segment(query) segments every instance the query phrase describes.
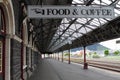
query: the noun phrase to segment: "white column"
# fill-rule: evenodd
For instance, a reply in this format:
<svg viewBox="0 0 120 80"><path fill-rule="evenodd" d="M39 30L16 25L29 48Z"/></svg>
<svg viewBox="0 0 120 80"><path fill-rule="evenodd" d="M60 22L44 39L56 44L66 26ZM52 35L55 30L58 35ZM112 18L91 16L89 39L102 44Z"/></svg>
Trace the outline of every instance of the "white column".
<svg viewBox="0 0 120 80"><path fill-rule="evenodd" d="M10 37L6 37L6 43L5 56L5 80L10 80L10 58L11 52L10 54L11 50L10 41Z"/></svg>

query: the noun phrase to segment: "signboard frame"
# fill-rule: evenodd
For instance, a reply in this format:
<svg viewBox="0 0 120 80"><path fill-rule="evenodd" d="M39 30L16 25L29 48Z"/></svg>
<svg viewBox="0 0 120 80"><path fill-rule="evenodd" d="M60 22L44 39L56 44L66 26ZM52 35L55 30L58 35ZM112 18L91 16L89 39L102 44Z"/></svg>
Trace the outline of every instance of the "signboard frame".
<svg viewBox="0 0 120 80"><path fill-rule="evenodd" d="M37 6L33 5L32 7L32 5L30 6L29 4L28 9L28 17L31 18L114 18L114 7L99 7L83 6Z"/></svg>

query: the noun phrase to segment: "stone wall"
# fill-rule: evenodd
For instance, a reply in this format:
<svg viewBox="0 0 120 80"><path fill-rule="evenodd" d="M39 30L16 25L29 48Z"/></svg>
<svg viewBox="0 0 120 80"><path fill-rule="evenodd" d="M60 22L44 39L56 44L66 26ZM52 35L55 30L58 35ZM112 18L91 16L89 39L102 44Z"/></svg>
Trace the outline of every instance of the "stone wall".
<svg viewBox="0 0 120 80"><path fill-rule="evenodd" d="M21 76L21 43L13 39L11 39L11 80L20 80Z"/></svg>

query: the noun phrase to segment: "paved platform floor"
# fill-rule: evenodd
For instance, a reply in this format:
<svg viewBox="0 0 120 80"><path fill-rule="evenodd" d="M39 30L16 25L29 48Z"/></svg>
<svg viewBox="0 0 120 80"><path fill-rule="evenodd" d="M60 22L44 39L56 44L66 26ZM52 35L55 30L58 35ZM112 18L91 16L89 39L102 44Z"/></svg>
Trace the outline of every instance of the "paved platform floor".
<svg viewBox="0 0 120 80"><path fill-rule="evenodd" d="M89 69L87 70L83 70L83 69L82 65L78 64L73 64L75 63L69 64L68 64L65 62L63 63L59 61L52 59L43 59L43 60L39 62L39 65L36 71L34 71L33 75L27 80L120 80L120 73L110 71L97 68L89 67Z"/></svg>

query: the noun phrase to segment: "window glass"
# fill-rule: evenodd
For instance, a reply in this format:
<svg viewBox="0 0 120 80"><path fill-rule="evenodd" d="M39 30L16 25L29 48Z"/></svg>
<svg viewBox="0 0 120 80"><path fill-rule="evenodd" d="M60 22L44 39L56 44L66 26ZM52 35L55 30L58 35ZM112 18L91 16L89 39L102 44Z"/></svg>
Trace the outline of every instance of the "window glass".
<svg viewBox="0 0 120 80"><path fill-rule="evenodd" d="M4 16L2 10L0 8L0 32L4 32L5 23L4 22Z"/></svg>

